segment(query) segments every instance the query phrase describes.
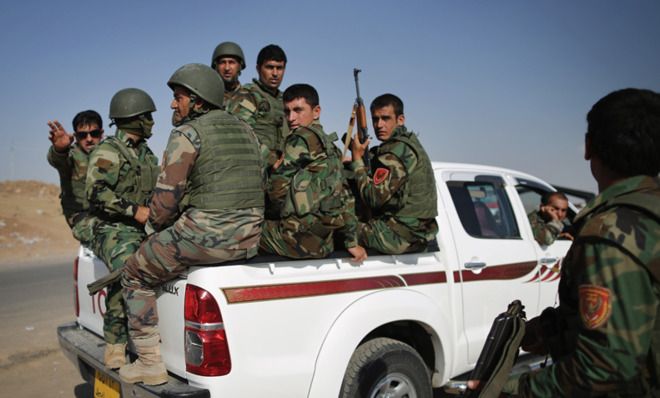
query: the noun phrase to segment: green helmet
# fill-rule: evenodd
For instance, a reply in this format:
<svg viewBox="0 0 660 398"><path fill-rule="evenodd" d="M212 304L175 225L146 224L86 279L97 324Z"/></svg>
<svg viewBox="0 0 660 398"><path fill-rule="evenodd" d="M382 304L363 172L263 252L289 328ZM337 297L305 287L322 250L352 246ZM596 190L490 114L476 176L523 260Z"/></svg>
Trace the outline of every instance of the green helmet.
<svg viewBox="0 0 660 398"><path fill-rule="evenodd" d="M110 119L119 119L133 117L148 112L155 112L156 108L152 99L145 91L135 88L127 88L119 91L111 98L110 109L109 115Z"/></svg>
<svg viewBox="0 0 660 398"><path fill-rule="evenodd" d="M224 84L220 75L208 66L197 63L191 63L183 66L176 70L167 83L170 88L174 90L175 86L180 86L187 89L207 102L220 108L223 106L224 90Z"/></svg>
<svg viewBox="0 0 660 398"><path fill-rule="evenodd" d="M244 60L245 58L242 50L240 46L233 42L221 42L215 49L212 56L212 61L211 68L216 69L217 64L216 62L219 57L224 56L232 56L238 58L241 66L241 70L245 69L246 65Z"/></svg>

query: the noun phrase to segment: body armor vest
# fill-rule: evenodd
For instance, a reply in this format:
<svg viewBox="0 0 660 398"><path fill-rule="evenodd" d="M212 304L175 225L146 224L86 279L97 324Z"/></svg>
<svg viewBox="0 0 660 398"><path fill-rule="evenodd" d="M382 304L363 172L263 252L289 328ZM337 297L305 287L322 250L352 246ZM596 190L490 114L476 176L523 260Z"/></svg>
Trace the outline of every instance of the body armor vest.
<svg viewBox="0 0 660 398"><path fill-rule="evenodd" d="M385 215L426 219L437 217L437 195L432 166L427 154L419 142L415 134L411 132L405 131L391 137L391 139L379 146L376 152L376 160L381 155L388 152L396 154L394 148L399 142L408 146L415 154L417 158L417 164L412 173L408 170L408 180L399 194L403 196L399 198L398 203L402 203L402 207L395 209L389 209L387 205L383 207ZM383 167L376 161L373 167Z"/></svg>
<svg viewBox="0 0 660 398"><path fill-rule="evenodd" d="M258 143L245 124L223 110L212 110L207 113L186 123L177 129L185 135L190 133L189 129L193 129L201 141L199 153L189 177L189 206L200 209L238 209L264 207L264 199L262 165Z"/></svg>
<svg viewBox="0 0 660 398"><path fill-rule="evenodd" d="M118 181L115 191L117 196L131 201L143 206L147 205L156 183L160 170L157 162L152 162L155 158L145 143L135 150L138 150L137 155L122 141L111 135L104 141L120 153L125 160L131 165L124 177Z"/></svg>

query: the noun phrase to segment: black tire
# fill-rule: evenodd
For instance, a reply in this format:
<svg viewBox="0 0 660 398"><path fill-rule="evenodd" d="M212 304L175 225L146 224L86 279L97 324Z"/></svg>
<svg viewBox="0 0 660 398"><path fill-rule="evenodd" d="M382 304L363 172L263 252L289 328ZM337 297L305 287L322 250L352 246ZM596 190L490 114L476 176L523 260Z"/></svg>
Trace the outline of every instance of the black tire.
<svg viewBox="0 0 660 398"><path fill-rule="evenodd" d="M341 398L376 398L380 397L415 398L432 398L432 389L429 371L421 357L412 347L402 342L388 338L377 338L361 344L353 354L346 371L339 396Z"/></svg>

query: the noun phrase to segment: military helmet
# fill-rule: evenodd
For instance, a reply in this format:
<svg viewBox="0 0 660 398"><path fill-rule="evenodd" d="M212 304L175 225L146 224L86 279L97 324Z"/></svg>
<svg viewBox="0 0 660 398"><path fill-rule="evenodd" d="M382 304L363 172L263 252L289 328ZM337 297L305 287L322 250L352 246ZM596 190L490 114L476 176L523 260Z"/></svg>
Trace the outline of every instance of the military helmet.
<svg viewBox="0 0 660 398"><path fill-rule="evenodd" d="M236 57L240 60L241 69L242 71L246 67L244 54L240 46L233 42L221 42L215 49L212 56L211 67L215 70L217 65L216 61L219 57L224 56L231 56Z"/></svg>
<svg viewBox="0 0 660 398"><path fill-rule="evenodd" d="M109 115L110 119L117 119L133 117L148 112L156 112L156 107L151 97L143 90L135 88L126 88L118 91L112 98L110 104L110 110Z"/></svg>
<svg viewBox="0 0 660 398"><path fill-rule="evenodd" d="M202 98L207 102L216 106L222 109L224 94L224 84L219 74L208 66L197 63L191 63L183 66L176 70L167 83L169 87L174 90L175 86L180 86L185 88L194 94Z"/></svg>

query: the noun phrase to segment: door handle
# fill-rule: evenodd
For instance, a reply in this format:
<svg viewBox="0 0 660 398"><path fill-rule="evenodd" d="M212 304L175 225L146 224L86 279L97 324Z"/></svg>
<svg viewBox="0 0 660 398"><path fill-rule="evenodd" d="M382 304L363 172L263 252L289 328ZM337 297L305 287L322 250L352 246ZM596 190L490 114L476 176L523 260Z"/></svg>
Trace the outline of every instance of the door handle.
<svg viewBox="0 0 660 398"><path fill-rule="evenodd" d="M486 267L486 263L484 262L468 262L464 264L464 267L467 269L473 270L480 269Z"/></svg>
<svg viewBox="0 0 660 398"><path fill-rule="evenodd" d="M546 258L541 258L540 261L541 264L553 264L557 262L559 258L555 257L544 257Z"/></svg>

